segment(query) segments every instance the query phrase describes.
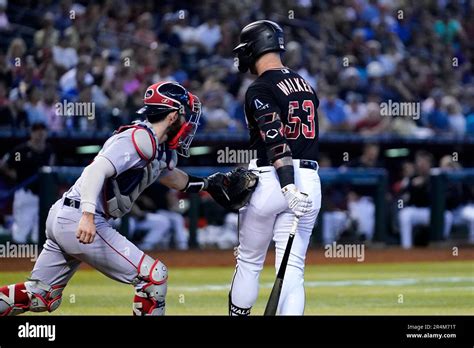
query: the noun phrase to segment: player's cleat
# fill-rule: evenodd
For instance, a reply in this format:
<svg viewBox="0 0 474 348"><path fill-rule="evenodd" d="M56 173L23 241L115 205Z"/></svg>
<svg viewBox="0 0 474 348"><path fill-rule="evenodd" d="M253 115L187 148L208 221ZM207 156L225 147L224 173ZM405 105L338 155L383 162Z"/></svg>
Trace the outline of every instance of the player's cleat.
<svg viewBox="0 0 474 348"><path fill-rule="evenodd" d="M14 284L0 288L0 316L17 315L27 311L38 312L51 312L57 309L61 303L62 293L65 286L61 285L50 286L39 281L32 280L24 283Z"/></svg>

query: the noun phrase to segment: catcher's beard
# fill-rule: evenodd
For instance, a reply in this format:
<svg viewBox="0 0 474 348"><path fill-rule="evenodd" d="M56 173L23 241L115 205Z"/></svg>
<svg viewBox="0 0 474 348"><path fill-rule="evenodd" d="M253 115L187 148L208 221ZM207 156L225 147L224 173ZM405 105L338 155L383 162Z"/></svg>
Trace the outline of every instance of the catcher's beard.
<svg viewBox="0 0 474 348"><path fill-rule="evenodd" d="M178 117L176 121L171 124L168 129L167 136L167 140L169 141L175 138L175 137L180 130L183 123L182 118L183 117Z"/></svg>

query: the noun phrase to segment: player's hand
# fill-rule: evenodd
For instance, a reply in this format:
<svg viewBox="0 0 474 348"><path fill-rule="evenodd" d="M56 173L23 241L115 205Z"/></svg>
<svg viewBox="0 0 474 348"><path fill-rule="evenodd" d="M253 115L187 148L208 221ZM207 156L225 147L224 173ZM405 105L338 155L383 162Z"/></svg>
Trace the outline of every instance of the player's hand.
<svg viewBox="0 0 474 348"><path fill-rule="evenodd" d="M288 203L289 207L297 217L300 217L312 210L312 202L308 195L299 191L294 184L290 184L281 189L284 196Z"/></svg>
<svg viewBox="0 0 474 348"><path fill-rule="evenodd" d="M92 243L94 240L96 232L96 227L94 221L94 214L90 213L84 212L79 222L78 228L76 233L76 237L81 243L88 244Z"/></svg>

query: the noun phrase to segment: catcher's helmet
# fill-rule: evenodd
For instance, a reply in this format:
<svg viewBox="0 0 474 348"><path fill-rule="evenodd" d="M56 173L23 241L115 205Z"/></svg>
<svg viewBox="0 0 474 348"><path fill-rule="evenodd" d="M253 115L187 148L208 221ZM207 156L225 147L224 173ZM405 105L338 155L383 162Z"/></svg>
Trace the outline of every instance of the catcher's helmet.
<svg viewBox="0 0 474 348"><path fill-rule="evenodd" d="M255 62L259 57L265 53L272 52L280 52L285 51L284 36L283 30L277 23L267 20L259 20L249 24L242 29L240 36L240 43L234 48L233 52L237 55L238 61L238 68L240 72L246 72Z"/></svg>
<svg viewBox="0 0 474 348"><path fill-rule="evenodd" d="M185 157L189 157L189 148L197 129L201 112L201 104L198 98L179 84L174 82L161 82L152 85L147 88L144 98L144 106L136 112L138 115L146 118L149 122L153 123L161 121L172 111L176 111L185 118L185 122L182 124L180 129L173 138L168 140L168 144L171 149L176 149L179 154Z"/></svg>

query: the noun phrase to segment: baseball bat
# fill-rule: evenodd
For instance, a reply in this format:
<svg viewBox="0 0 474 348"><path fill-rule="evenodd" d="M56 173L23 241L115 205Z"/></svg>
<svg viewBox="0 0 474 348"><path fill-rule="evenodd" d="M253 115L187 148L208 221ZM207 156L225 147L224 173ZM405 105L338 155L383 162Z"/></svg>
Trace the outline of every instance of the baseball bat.
<svg viewBox="0 0 474 348"><path fill-rule="evenodd" d="M299 217L295 216L288 240L279 270L275 281L269 298L265 309L264 316L275 316L277 309L279 301L284 278L292 245L296 232L299 220Z"/></svg>

